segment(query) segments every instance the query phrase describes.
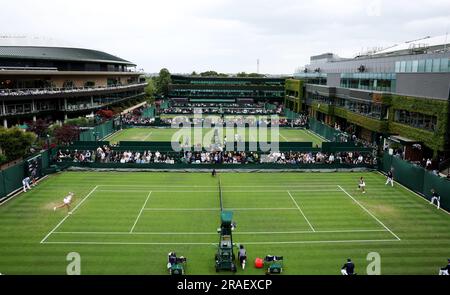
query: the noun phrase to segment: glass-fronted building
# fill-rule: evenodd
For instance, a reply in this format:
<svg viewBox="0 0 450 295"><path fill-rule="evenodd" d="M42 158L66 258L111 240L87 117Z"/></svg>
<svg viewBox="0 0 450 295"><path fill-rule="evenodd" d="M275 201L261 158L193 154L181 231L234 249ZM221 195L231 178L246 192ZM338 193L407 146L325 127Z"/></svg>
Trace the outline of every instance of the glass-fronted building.
<svg viewBox="0 0 450 295"><path fill-rule="evenodd" d="M145 79L141 77L142 73L135 71L136 65L128 61L104 52L88 49L40 44L34 44L18 45L13 39L4 38L0 39L0 117L5 128L24 121L41 117L56 119L63 119L91 113L101 108L130 99L144 98Z"/></svg>
<svg viewBox="0 0 450 295"><path fill-rule="evenodd" d="M172 75L172 82L169 86L169 98L176 100L183 100L191 102L228 102L233 103L241 101L252 102L277 102L282 103L284 96L284 88L285 78L259 78L221 77L208 77L194 76Z"/></svg>
<svg viewBox="0 0 450 295"><path fill-rule="evenodd" d="M405 43L380 51L360 55L354 58L341 58L331 53L311 57L311 63L293 75L295 79L286 82L286 93L285 104L297 112L306 112L316 118L373 143L384 144L386 139L395 140L405 148L406 156L412 159L430 155L446 158L449 154L449 110L450 88L450 43L444 35Z"/></svg>

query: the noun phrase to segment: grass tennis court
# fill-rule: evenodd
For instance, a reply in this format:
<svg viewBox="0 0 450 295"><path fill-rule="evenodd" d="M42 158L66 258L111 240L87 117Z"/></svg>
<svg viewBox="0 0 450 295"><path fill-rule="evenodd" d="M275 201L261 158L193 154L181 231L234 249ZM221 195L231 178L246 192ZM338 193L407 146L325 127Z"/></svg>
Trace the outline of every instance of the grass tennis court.
<svg viewBox="0 0 450 295"><path fill-rule="evenodd" d="M176 141L183 141L188 135L196 144L200 142L210 143L213 138L215 128L187 128L183 129L169 128L131 128L121 130L106 138L104 138L112 143L116 143L122 141L171 141L175 134ZM308 130L302 129L297 129L279 128L279 137L274 141L283 142L313 142L313 146L321 146L323 139ZM255 142L259 141L260 133L255 129L250 132L250 128L243 129L223 128L217 128L221 139L227 136L227 141L229 142L234 141L234 133L240 134L242 140ZM272 139L268 128L267 135L268 140ZM200 137L196 137L195 132L201 132Z"/></svg>
<svg viewBox="0 0 450 295"><path fill-rule="evenodd" d="M166 274L167 252L174 251L188 258L187 274L214 274L214 256L219 237L216 231L220 224L218 180L207 173L85 172L64 172L50 176L34 189L13 199L0 207L0 272L4 274L64 274L67 266L66 255L70 252L80 252L82 274ZM397 185L393 188L384 185L385 177L375 172L361 173L226 173L220 174L224 208L233 210L237 228L234 233L234 242L246 245L250 262L267 254L284 256L284 274L339 274L340 267L349 256L354 259L359 274L364 274L367 264L366 257L369 252L379 252L382 259L382 274L436 274L438 268L444 265L450 253L450 217L446 212L438 210L416 195ZM62 210L54 212L53 208L70 190L76 193L72 216ZM363 195L355 189L359 175L366 178L367 194ZM238 274L263 274L262 270L254 269L251 264L245 271L238 270Z"/></svg>

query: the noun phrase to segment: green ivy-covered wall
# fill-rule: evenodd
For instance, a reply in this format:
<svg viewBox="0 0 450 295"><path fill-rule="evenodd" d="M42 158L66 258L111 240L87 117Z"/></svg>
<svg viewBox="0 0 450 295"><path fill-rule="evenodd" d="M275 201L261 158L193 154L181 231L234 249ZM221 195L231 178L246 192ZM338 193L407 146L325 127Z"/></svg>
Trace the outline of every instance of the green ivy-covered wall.
<svg viewBox="0 0 450 295"><path fill-rule="evenodd" d="M285 105L289 108L295 112L299 113L302 111L301 108L302 104L304 100L303 95L303 88L304 82L303 80L293 79L287 79L285 82L285 89L286 93L285 100ZM289 92L294 92L298 94L296 95L288 95Z"/></svg>
<svg viewBox="0 0 450 295"><path fill-rule="evenodd" d="M391 95L391 106L389 110L389 132L417 140L422 141L425 145L434 150L444 150L446 143L446 137L448 125L449 107L449 102L444 100L430 99L396 95ZM435 116L437 117L437 123L436 130L433 132L394 122L395 110L403 110Z"/></svg>
<svg viewBox="0 0 450 295"><path fill-rule="evenodd" d="M388 129L387 126L388 122L383 120L379 120L361 115L352 112L343 108L339 107L334 107L334 114L339 117L343 118L352 123L360 126L366 129L377 132L382 133L386 133Z"/></svg>

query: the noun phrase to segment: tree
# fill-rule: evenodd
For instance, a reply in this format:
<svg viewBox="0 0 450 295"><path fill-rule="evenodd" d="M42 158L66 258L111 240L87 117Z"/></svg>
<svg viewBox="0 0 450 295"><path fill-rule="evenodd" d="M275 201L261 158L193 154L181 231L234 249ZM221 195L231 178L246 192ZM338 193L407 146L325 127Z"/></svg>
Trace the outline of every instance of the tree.
<svg viewBox="0 0 450 295"><path fill-rule="evenodd" d="M31 147L36 140L36 135L31 132L25 132L17 128L12 128L8 129L2 128L0 130L0 148L3 154L9 162L23 157L29 153Z"/></svg>
<svg viewBox="0 0 450 295"><path fill-rule="evenodd" d="M58 144L69 144L78 139L79 133L80 133L79 129L75 126L69 125L63 125L63 126L55 128L54 132L54 136L56 139Z"/></svg>
<svg viewBox="0 0 450 295"><path fill-rule="evenodd" d="M227 77L230 75L223 73L219 73L215 71L208 71L200 73L200 76L205 77Z"/></svg>
<svg viewBox="0 0 450 295"><path fill-rule="evenodd" d="M154 98L156 94L156 83L154 78L151 78L147 79L147 81L148 84L145 89L146 99L150 102L154 101Z"/></svg>
<svg viewBox="0 0 450 295"><path fill-rule="evenodd" d="M43 137L47 135L48 131L49 124L44 120L42 119L38 119L29 124L29 129L28 127L27 131L33 132L39 136L39 137Z"/></svg>
<svg viewBox="0 0 450 295"><path fill-rule="evenodd" d="M195 72L197 71L193 71L191 74L191 76L197 76L199 75Z"/></svg>
<svg viewBox="0 0 450 295"><path fill-rule="evenodd" d="M258 78L265 77L265 75L257 73L250 73L246 76L249 77L254 78Z"/></svg>
<svg viewBox="0 0 450 295"><path fill-rule="evenodd" d="M158 76L155 80L155 84L156 92L158 95L167 96L169 92L169 85L171 82L171 75L168 69L164 68L162 69L161 69Z"/></svg>

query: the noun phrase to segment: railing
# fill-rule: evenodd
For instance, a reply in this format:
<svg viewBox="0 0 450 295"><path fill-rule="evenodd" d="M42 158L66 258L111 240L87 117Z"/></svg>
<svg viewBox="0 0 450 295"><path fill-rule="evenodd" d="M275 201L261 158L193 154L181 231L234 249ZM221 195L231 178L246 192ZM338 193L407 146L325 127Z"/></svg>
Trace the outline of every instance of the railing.
<svg viewBox="0 0 450 295"><path fill-rule="evenodd" d="M86 87L65 87L57 88L59 87L43 88L37 88L15 89L0 89L0 97L9 96L26 96L49 95L55 94L74 93L87 92L98 91L133 88L137 86L146 86L148 83L135 83L137 84L121 85L110 85L106 86Z"/></svg>
<svg viewBox="0 0 450 295"><path fill-rule="evenodd" d="M31 71L29 70L36 71L57 71L59 70L55 67L12 67L2 66L1 68L0 66L0 71L7 71L5 70L12 71Z"/></svg>

